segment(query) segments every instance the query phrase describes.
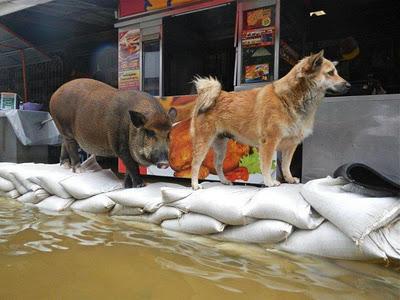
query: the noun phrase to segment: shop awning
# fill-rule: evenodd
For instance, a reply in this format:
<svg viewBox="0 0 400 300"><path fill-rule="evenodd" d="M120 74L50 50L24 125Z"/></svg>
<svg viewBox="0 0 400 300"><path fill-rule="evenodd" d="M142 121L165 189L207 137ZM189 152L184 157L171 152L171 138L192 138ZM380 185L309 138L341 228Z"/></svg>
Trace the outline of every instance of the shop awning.
<svg viewBox="0 0 400 300"><path fill-rule="evenodd" d="M0 23L0 68L6 68L16 66L23 66L23 60L25 60L25 65L42 62L50 60L50 59L47 55L36 48L27 41L22 38L14 33L8 28Z"/></svg>

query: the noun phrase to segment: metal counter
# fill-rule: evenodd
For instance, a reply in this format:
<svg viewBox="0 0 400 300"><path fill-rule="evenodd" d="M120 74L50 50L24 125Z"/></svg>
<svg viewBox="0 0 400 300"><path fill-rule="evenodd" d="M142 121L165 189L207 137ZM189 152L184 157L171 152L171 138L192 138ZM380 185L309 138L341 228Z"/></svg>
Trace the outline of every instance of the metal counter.
<svg viewBox="0 0 400 300"><path fill-rule="evenodd" d="M11 110L0 111L0 161L19 162L40 162L47 163L49 154L48 151L48 145L58 145L61 141L61 137L53 121L47 122L44 126L40 126L40 123L50 118L50 114L46 112Z"/></svg>
<svg viewBox="0 0 400 300"><path fill-rule="evenodd" d="M359 162L364 163L392 177L400 183L400 93L391 95L379 95L357 96L326 98L317 112L313 135L304 141L303 148L302 181L306 182L312 179L324 177L332 175L335 169L344 163L353 162Z"/></svg>

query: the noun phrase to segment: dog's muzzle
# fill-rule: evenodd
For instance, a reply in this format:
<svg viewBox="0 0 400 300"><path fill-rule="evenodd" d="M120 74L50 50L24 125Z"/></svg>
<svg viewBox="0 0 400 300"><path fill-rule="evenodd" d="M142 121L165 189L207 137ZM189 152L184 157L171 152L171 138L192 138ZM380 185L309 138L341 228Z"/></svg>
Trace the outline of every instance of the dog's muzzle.
<svg viewBox="0 0 400 300"><path fill-rule="evenodd" d="M335 95L339 95L347 93L351 87L351 85L349 82L345 81L346 82L343 82L334 86L334 87L328 89L327 92L328 94Z"/></svg>

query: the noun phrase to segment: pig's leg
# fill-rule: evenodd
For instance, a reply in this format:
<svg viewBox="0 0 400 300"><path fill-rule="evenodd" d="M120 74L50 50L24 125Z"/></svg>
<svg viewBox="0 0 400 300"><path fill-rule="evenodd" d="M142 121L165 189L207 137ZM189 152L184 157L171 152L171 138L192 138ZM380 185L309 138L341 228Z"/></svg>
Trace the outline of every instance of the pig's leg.
<svg viewBox="0 0 400 300"><path fill-rule="evenodd" d="M63 141L61 146L60 163L61 166L68 169L71 167L70 158L68 152L66 148L65 142Z"/></svg>
<svg viewBox="0 0 400 300"><path fill-rule="evenodd" d="M227 179L224 175L223 168L223 163L226 153L228 140L227 138L223 138L217 137L214 142L213 144L213 148L215 153L214 159L214 163L217 174L222 184L231 185L232 185L232 182Z"/></svg>
<svg viewBox="0 0 400 300"><path fill-rule="evenodd" d="M76 141L74 139L70 138L66 138L65 141L66 151L67 149L70 158L73 172L80 172L80 162L78 150L78 145Z"/></svg>
<svg viewBox="0 0 400 300"><path fill-rule="evenodd" d="M137 162L132 159L131 155L127 153L122 153L124 154L119 155L127 169L127 174L124 182L125 188L129 188L133 187L137 188L145 186L145 184L142 178L139 173L139 167Z"/></svg>

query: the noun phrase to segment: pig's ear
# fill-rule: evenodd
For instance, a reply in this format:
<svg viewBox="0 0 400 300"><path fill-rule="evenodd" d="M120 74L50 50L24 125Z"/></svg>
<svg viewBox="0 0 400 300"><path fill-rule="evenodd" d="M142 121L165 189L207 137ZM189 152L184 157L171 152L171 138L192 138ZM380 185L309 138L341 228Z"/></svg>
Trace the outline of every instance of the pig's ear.
<svg viewBox="0 0 400 300"><path fill-rule="evenodd" d="M175 108L171 107L168 112L168 115L172 123L173 123L177 116L177 110Z"/></svg>
<svg viewBox="0 0 400 300"><path fill-rule="evenodd" d="M134 111L129 111L129 114L132 122L134 126L138 128L143 126L146 122L146 118L142 113Z"/></svg>

